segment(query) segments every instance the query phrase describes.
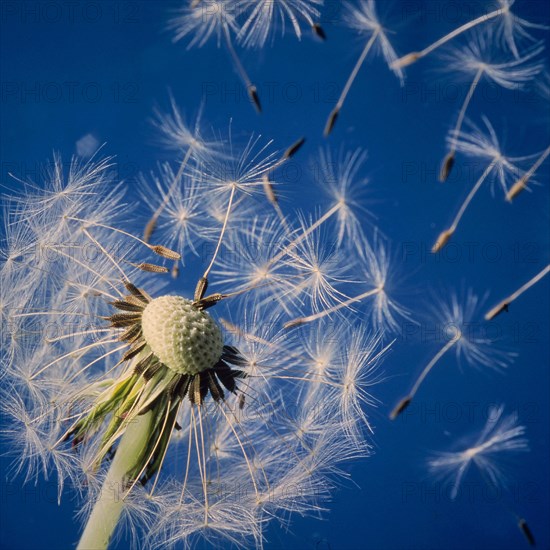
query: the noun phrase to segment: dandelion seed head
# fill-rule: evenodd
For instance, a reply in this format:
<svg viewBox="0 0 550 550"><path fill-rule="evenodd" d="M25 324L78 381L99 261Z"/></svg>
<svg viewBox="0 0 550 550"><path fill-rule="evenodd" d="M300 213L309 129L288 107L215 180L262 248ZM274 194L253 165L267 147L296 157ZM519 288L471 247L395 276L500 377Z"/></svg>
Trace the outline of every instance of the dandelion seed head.
<svg viewBox="0 0 550 550"><path fill-rule="evenodd" d="M145 308L142 315L142 329L145 340L155 355L162 363L175 372L186 374L195 374L214 366L222 354L223 343L220 329L210 316L205 312L200 311L195 308L192 301L176 296L162 296L151 301Z"/></svg>
<svg viewBox="0 0 550 550"><path fill-rule="evenodd" d="M172 247L163 239L153 246L134 234L131 221L125 220L122 188L112 185L107 175L108 164L98 161L72 168L72 177L62 179L63 167L57 165L57 180L44 190L30 188L10 202L7 240L23 250L39 236L48 260L24 252L22 260L2 264L1 281L18 290L14 299L2 293L2 317L15 322L14 342L1 351L7 389L15 397L2 399L2 406L14 421L6 436L31 479L43 473L80 485L84 502L82 517L90 515L128 428L151 418L154 429L148 434L136 466L128 473L122 525L134 539L145 529L147 542L151 547L202 540L261 544L263 527L275 516L286 522L290 512L318 512L332 485L331 476L343 475L335 462L369 454L363 438L369 426L365 408L375 403L370 397L371 371L380 344L343 315L337 341L329 342L327 323L285 330L290 313L304 307L308 312L345 299L344 289L354 281L353 266L339 267L346 245L327 247L326 240L336 244L335 225L304 215L296 222L282 223L253 190L280 158L252 137L242 153L226 147L231 158L218 156L213 164L193 160L178 180L170 166L162 167L155 186L163 207L154 237L167 237ZM142 265L158 265L149 256L156 253L162 263L217 237L224 226L221 252L208 281L215 294L196 294L193 300L168 293L160 275ZM26 324L41 318L56 329L49 333ZM226 205L223 220L212 212L214 202ZM31 275L27 285L13 286L23 272ZM36 214L32 219L22 215L27 209Z"/></svg>

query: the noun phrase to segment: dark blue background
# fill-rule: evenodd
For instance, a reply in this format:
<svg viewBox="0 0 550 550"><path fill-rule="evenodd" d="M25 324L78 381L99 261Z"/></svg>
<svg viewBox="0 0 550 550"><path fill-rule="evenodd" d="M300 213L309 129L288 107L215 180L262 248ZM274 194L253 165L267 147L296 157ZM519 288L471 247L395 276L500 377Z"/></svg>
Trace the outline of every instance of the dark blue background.
<svg viewBox="0 0 550 550"><path fill-rule="evenodd" d="M323 44L306 34L300 43L290 35L259 51L239 51L259 90L265 112L257 117L247 100L225 51L213 42L201 49L186 50L184 43L173 44L165 28L171 10L180 3L163 1L2 1L1 28L2 68L0 182L10 188L20 185L7 174L37 181L56 150L68 161L78 139L90 132L105 145L105 154L116 155L120 176L131 184L138 172L153 169L157 161L168 159L148 121L156 103L167 109L169 88L184 112L193 117L204 99L204 120L224 134L232 118L234 136L244 138L252 131L274 139L281 150L303 134L308 140L296 161L306 163L326 141L322 137L323 125L364 43L338 23L339 2L327 2L323 24L329 39ZM549 518L549 278L526 294L492 325L502 333L504 346L521 354L504 375L464 366L462 373L451 356L445 358L423 385L411 409L393 424L386 416L439 346L404 329L383 365L384 381L372 390L381 403L370 415L375 429L375 456L347 466L354 479L337 491L324 521L294 517L289 532L270 526L266 548L352 549L357 548L526 548L507 505L527 519L542 549L550 547ZM468 84L453 85L454 73L443 74L437 57L421 61L409 69L403 89L379 58L369 60L361 70L328 143L334 147L365 147L370 155L362 176L369 177L369 209L377 215L376 224L393 241L398 278L394 289L416 318L429 325L430 292L471 287L478 295L490 291L489 307L541 270L549 259L549 220L548 163L540 169L537 180L544 184L507 205L499 189L493 198L486 186L467 213L448 253L435 257L428 253L435 237L448 222L475 179L463 157L449 183L442 185L435 179L448 129L454 121ZM449 449L458 438L481 429L489 403L505 403L507 412L517 411L526 428L532 452L509 457L510 491L496 496L482 492L482 481L472 471L467 478L472 490L453 503L424 466L430 451ZM14 549L67 549L79 538L70 491L58 507L55 480L23 486L21 477L11 479L8 458L1 459L2 548ZM514 156L539 152L548 145L549 101L531 90L522 94L480 86L468 115L478 122L485 113L493 123L506 151ZM390 11L393 43L401 55L428 43L479 13L486 2L378 1L379 12ZM288 206L323 206L305 176L285 187ZM540 23L550 21L545 1L518 1L513 9L521 16Z"/></svg>

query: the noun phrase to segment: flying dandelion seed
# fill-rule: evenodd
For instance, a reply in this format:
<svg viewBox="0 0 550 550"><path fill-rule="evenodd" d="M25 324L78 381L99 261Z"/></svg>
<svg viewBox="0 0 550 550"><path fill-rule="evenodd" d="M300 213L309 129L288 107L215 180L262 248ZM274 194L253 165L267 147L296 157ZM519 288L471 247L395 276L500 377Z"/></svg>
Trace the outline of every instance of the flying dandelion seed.
<svg viewBox="0 0 550 550"><path fill-rule="evenodd" d="M178 41L191 35L188 49L195 46L202 47L215 35L218 46L223 42L230 56L236 70L246 90L252 104L259 114L262 110L257 88L252 82L235 49L232 35L238 35L240 28L238 21L241 7L238 2L232 3L216 0L209 0L208 2L200 3L192 2L178 10L177 15L169 22L169 29L175 32L174 41Z"/></svg>
<svg viewBox="0 0 550 550"><path fill-rule="evenodd" d="M386 62L403 84L403 74L400 68L393 65L397 56L387 36L388 32L381 24L377 14L374 0L361 0L358 7L350 3L344 3L345 14L344 22L349 28L362 35L366 34L369 38L345 85L335 106L329 115L325 125L324 136L328 137L332 131L347 96L356 78L370 51L372 50L382 56Z"/></svg>
<svg viewBox="0 0 550 550"><path fill-rule="evenodd" d="M425 57L448 42L468 31L486 23L492 25L491 29L495 36L495 43L505 45L516 58L520 57L517 41L522 40L535 41L527 29L547 29L548 27L530 22L515 15L510 9L516 0L498 0L499 8L470 21L457 28L422 50L409 53L393 62L393 67L397 69L406 67Z"/></svg>
<svg viewBox="0 0 550 550"><path fill-rule="evenodd" d="M472 446L461 451L453 452L442 452L427 462L433 474L447 476L452 482L451 498L455 499L463 479L468 469L472 466L476 466L492 485L501 485L504 481L503 473L498 463L499 455L508 452L528 451L528 444L524 436L526 427L519 425L517 414L503 416L505 406L496 407L491 407L487 416L487 422Z"/></svg>
<svg viewBox="0 0 550 550"><path fill-rule="evenodd" d="M428 461L429 470L435 475L447 479L453 484L450 495L451 499L456 499L462 482L468 471L472 467L476 467L489 487L498 487L506 484L506 479L499 463L502 454L518 452L524 452L529 450L528 443L525 437L525 426L519 425L517 413L504 416L504 405L490 407L488 412L486 424L474 442L472 446L459 451L451 452L440 452ZM507 509L515 516L518 527L530 545L535 546L535 539L525 519L520 517L514 511Z"/></svg>
<svg viewBox="0 0 550 550"><path fill-rule="evenodd" d="M459 364L463 360L469 365L476 367L484 367L502 371L513 359L515 354L498 349L494 341L489 338L476 320L481 306L480 299L469 289L461 301L456 293L451 295L449 302L440 302L434 312L438 320L441 331L441 337L445 340L444 344L424 368L421 372L408 394L399 401L390 414L391 420L395 419L409 406L421 385L432 370L449 352L454 351L455 357Z"/></svg>

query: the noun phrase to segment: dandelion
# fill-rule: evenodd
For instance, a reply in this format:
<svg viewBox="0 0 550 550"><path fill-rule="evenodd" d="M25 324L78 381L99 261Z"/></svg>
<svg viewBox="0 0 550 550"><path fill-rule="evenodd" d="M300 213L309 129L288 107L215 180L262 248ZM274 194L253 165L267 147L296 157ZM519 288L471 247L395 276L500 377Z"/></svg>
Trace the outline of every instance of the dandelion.
<svg viewBox="0 0 550 550"><path fill-rule="evenodd" d="M539 281L550 272L550 265L547 265L537 274L513 293L499 303L486 313L485 318L487 320L491 320L502 312L504 311L508 311L509 305L525 292Z"/></svg>
<svg viewBox="0 0 550 550"><path fill-rule="evenodd" d="M444 247L455 232L467 208L478 191L491 174L495 176L492 182L497 181L507 194L509 179L520 171L516 163L529 157L512 158L503 155L495 132L489 121L484 116L483 118L488 133L484 133L476 126L471 124L472 132L461 132L455 137L448 137L451 149L465 154L471 157L479 159L487 164L483 172L474 185L461 205L450 226L440 233L432 248L432 253L437 253Z"/></svg>
<svg viewBox="0 0 550 550"><path fill-rule="evenodd" d="M527 186L533 176L540 166L546 159L550 153L550 147L547 147L541 154L536 161L527 172L516 181L511 187L506 194L506 201L511 202L519 193L528 188Z"/></svg>
<svg viewBox="0 0 550 550"><path fill-rule="evenodd" d="M486 337L482 325L476 321L481 304L480 299L469 290L461 301L456 293L450 295L450 302L440 302L434 313L438 321L438 338L442 338L445 343L423 369L408 394L403 398L399 402L390 413L390 418L395 419L408 407L422 384L433 368L449 352L454 351L455 357L459 364L463 360L469 365L500 370L506 367L513 358L514 354L496 349L494 341Z"/></svg>
<svg viewBox="0 0 550 550"><path fill-rule="evenodd" d="M499 8L472 20L462 25L444 36L422 50L418 51L412 52L394 61L393 66L396 69L408 66L425 57L437 49L458 36L485 23L492 23L492 31L495 36L495 41L504 45L511 51L515 58L519 58L520 56L517 44L517 39L530 40L534 40L527 29L546 29L547 27L537 24L532 23L512 13L511 8L516 0L498 0Z"/></svg>
<svg viewBox="0 0 550 550"><path fill-rule="evenodd" d="M276 27L280 27L281 35L285 33L287 19L297 38L300 39L302 35L300 20L304 20L316 35L324 40L325 34L318 21L320 16L319 7L323 5L324 0L246 0L245 9L249 9L250 13L240 29L237 37L245 46L256 48L263 47Z"/></svg>
<svg viewBox="0 0 550 550"><path fill-rule="evenodd" d="M238 3L227 2L220 0L209 1L204 3L191 2L178 10L177 15L169 22L169 29L175 32L174 38L175 42L187 37L192 36L188 48L195 46L202 47L215 35L219 47L224 42L235 68L245 87L251 101L257 112L261 113L261 105L257 88L252 82L238 56L233 43L232 34L238 35L239 31L238 15L241 8Z"/></svg>
<svg viewBox="0 0 550 550"><path fill-rule="evenodd" d="M471 446L459 451L438 453L428 461L429 468L433 474L447 478L452 482L451 499L456 499L462 481L470 467L476 467L487 484L492 487L499 487L505 483L505 478L499 460L503 454L529 451L528 443L525 437L525 427L519 424L517 413L504 416L504 405L490 407L485 426ZM530 544L534 546L535 539L525 519L510 511L516 518L518 527Z"/></svg>
<svg viewBox="0 0 550 550"><path fill-rule="evenodd" d="M181 179L179 199L189 206L198 195L208 203L211 195L226 202L223 220L210 215L171 241L175 249L205 232L219 235L209 263L190 295L171 294L161 279L166 263L180 259L180 253L165 244L151 244L136 236L125 217L121 189L112 186L105 163L72 164L68 184L61 163L56 164L55 190L28 192L10 201L8 236L26 236L28 246L47 242L48 262L27 256L18 270L2 269L2 289L8 283L24 316L46 319L58 329L54 335L35 330L24 344L1 352L6 366L2 409L13 422L5 436L11 440L21 468L27 464L29 479L56 472L60 488L67 479L83 490L86 525L78 548L106 548L122 525L153 548L201 539L261 545L263 527L271 517L285 517L290 510L304 513L321 510L321 500L329 496L334 476L343 475L337 464L370 453L365 437L370 428L364 406L375 403L368 390L378 379L373 373L384 352L380 335L359 326L350 315L333 336L339 345L329 350L328 325L321 322L289 331L282 328L299 295L305 292L313 309L325 290L294 264L321 224L303 225L267 258L280 280L274 285L278 300L265 300L261 284L217 275L225 250L234 251L245 238L253 238L265 248L275 233L276 217L265 212L252 226L233 216L235 205L250 201L260 213L261 181L281 157L268 154L253 136L237 159L227 159L223 178L220 157L211 166L204 164ZM14 304L7 300L1 312L17 319ZM340 264L347 247L332 250ZM28 273L31 283L18 287L16 281ZM175 203L169 201L161 215L170 214ZM25 215L27 209L41 214L32 218ZM290 269L301 276L287 277ZM315 249L323 255L320 241Z"/></svg>
<svg viewBox="0 0 550 550"><path fill-rule="evenodd" d="M459 113L456 124L451 133L451 138L455 140L460 133L467 109L478 85L483 79L509 90L517 90L535 78L544 68L544 62L533 60L545 49L540 45L533 48L524 55L505 62L497 62L493 60L492 46L493 33L475 33L465 46L451 50L443 59L447 67L473 77ZM439 180L445 182L454 164L455 150L452 146L442 163Z"/></svg>
<svg viewBox="0 0 550 550"><path fill-rule="evenodd" d="M358 6L348 3L344 4L345 11L344 23L353 30L361 34L367 34L369 38L344 87L336 105L331 112L326 123L324 132L325 138L331 133L348 94L358 74L370 51L374 48L384 59L402 83L403 75L400 67L394 67L394 62L398 58L387 36L387 31L380 22L376 10L374 0L361 0Z"/></svg>

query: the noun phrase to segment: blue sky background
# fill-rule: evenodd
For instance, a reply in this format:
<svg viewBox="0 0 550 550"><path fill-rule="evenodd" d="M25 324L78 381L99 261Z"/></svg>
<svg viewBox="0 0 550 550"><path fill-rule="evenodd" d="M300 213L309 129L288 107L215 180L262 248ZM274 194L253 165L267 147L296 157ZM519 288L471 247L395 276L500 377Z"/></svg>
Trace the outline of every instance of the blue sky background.
<svg viewBox="0 0 550 550"><path fill-rule="evenodd" d="M105 155L115 155L120 177L132 184L139 172L151 171L159 160L169 160L148 120L155 105L168 109L170 90L182 110L192 119L204 102L203 120L224 135L231 121L234 140L246 139L251 131L273 139L281 150L303 135L308 140L296 159L298 178L288 176L283 206L322 207L316 190L303 173L320 146L365 148L370 156L360 176L367 178L367 205L381 231L392 240L396 266L395 292L421 324L414 328L406 324L383 365L384 381L372 390L381 404L369 413L374 429L375 456L346 466L354 481L341 485L323 521L294 517L289 532L273 524L268 530L266 548L356 549L527 548L508 506L527 519L541 548L550 548L549 515L550 491L549 432L549 277L524 295L491 325L491 334L499 334L497 345L520 353L516 361L504 374L458 365L451 354L442 361L422 387L409 411L393 423L387 415L442 343L423 331L433 325L433 291L447 296L451 289L471 288L480 296L488 292L488 308L540 271L549 262L549 163L542 166L536 179L542 184L509 205L499 190L482 189L467 212L448 252L433 257L428 251L476 179L476 166L461 156L448 184L437 183L438 164L445 153L444 138L457 113L469 83L444 70L437 55L408 68L403 88L380 58L370 58L361 70L329 141L321 137L325 121L365 42L339 23L340 2L328 1L322 22L329 39L322 44L306 30L300 43L290 34L259 51L239 49L243 62L258 87L264 111L259 117L250 106L225 50L212 41L200 49L186 50L185 43L173 44L165 25L178 1L3 1L1 5L1 108L0 183L12 189L21 185L7 174L39 182L55 150L68 162L80 138L90 133L104 146ZM455 502L425 468L430 451L450 449L463 437L481 430L490 404L505 403L507 412L517 411L530 441L531 452L506 456L510 490L496 496L483 490L482 480L470 471L467 490ZM70 491L58 507L55 480L24 486L22 477L9 477L10 459L1 458L1 548L28 550L70 548L80 535ZM492 121L506 153L516 156L537 153L549 145L548 96L531 87L522 93L481 86L476 92L468 115L479 124L484 114ZM495 4L475 1L383 1L377 2L399 54L420 48ZM517 0L514 10L521 17L539 23L550 23L550 9L545 2ZM535 35L548 43L548 32L538 30Z"/></svg>

